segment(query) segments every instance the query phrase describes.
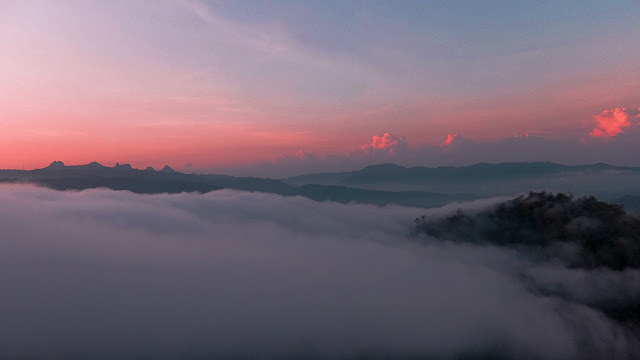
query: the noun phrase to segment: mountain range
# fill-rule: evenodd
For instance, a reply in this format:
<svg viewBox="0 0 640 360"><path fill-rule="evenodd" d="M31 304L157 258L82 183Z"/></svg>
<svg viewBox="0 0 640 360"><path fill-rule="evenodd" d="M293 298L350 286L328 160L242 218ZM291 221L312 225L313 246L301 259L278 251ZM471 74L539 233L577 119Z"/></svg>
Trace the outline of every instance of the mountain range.
<svg viewBox="0 0 640 360"><path fill-rule="evenodd" d="M342 203L354 202L381 205L394 204L417 207L428 207L439 206L454 201L465 201L489 196L508 195L534 190L568 191L583 194L596 195L623 203L634 210L640 207L640 168L601 164L570 166L544 162L526 162L493 164L483 163L462 167L405 167L394 164L371 165L357 171L311 174L282 179L277 179L177 172L167 165L159 172L150 167L143 170L135 169L129 164L117 164L113 167L107 167L95 162L85 165L67 166L59 160L44 168L32 170L0 170L0 183L30 183L58 190L80 190L94 188L106 188L143 193L207 192L226 188L239 190L271 193L286 196L302 196L318 201L330 201Z"/></svg>
<svg viewBox="0 0 640 360"><path fill-rule="evenodd" d="M501 179L514 179L528 177L572 174L579 173L588 173L592 174L606 172L635 172L640 173L640 167L633 167L617 166L600 163L591 165L568 166L547 162L510 162L496 164L482 163L461 167L446 166L442 167L405 167L391 163L368 166L358 171L333 173L323 173L298 176L285 179L286 182L293 184L301 184L314 183L328 185L358 185L358 186L389 183L415 184L446 183L456 182L461 183L484 181L495 181Z"/></svg>

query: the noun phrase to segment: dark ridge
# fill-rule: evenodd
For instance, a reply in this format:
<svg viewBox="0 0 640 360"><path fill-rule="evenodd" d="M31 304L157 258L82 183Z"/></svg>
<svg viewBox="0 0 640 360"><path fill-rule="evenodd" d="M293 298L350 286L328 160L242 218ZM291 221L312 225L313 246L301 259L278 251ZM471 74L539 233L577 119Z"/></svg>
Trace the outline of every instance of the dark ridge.
<svg viewBox="0 0 640 360"><path fill-rule="evenodd" d="M560 193L555 195L547 192L530 192L528 196L521 196L479 213L466 214L461 208L453 215L440 219L432 219L424 216L416 219L416 231L439 239L480 244L486 244L532 250L545 258L554 258L562 261L572 268L584 268L589 269L604 267L615 270L622 270L628 268L640 268L640 218L626 212L623 206L599 201L593 196L577 198Z"/></svg>
<svg viewBox="0 0 640 360"><path fill-rule="evenodd" d="M369 190L339 186L310 185L294 186L279 180L265 178L237 177L218 175L185 174L174 170L167 166L161 171L156 171L150 167L145 170L132 169L129 165L117 164L113 167L105 167L97 163L61 167L54 171L46 168L28 171L14 171L0 170L0 183L31 183L58 190L80 190L94 188L107 188L115 190L128 190L133 192L149 194L158 193L199 192L203 193L224 188L247 191L269 193L285 196L302 196L317 201L328 201L346 204L352 202L370 204L382 206L390 204L418 207L426 207L441 206L449 202L476 199L475 195L460 193L447 194L434 192L412 191L389 191Z"/></svg>
<svg viewBox="0 0 640 360"><path fill-rule="evenodd" d="M48 169L52 170L59 169L63 169L65 168L65 164L61 161L53 161L50 165L43 169Z"/></svg>
<svg viewBox="0 0 640 360"><path fill-rule="evenodd" d="M146 168L145 171L154 171L156 170L152 167L150 166Z"/></svg>
<svg viewBox="0 0 640 360"><path fill-rule="evenodd" d="M86 167L92 169L101 169L106 167L104 166L99 163L94 161L94 162L89 163Z"/></svg>
<svg viewBox="0 0 640 360"><path fill-rule="evenodd" d="M28 181L35 184L56 190L81 190L97 188L106 188L114 190L127 190L135 193L146 194L172 193L193 192L205 193L220 189L217 186L197 179L189 178L182 176L177 177L159 176L143 176L146 172L137 170L141 173L135 176L125 177L94 175L79 177L40 178Z"/></svg>
<svg viewBox="0 0 640 360"><path fill-rule="evenodd" d="M132 170L132 166L129 164L124 164L116 163L114 169L121 170Z"/></svg>
<svg viewBox="0 0 640 360"><path fill-rule="evenodd" d="M402 166L392 163L384 163L382 164L370 165L360 170L360 172L367 173L375 173L381 171L402 171L407 169L406 167Z"/></svg>
<svg viewBox="0 0 640 360"><path fill-rule="evenodd" d="M197 175L200 177L221 188L270 193L286 196L302 196L313 200L322 202L327 201L345 204L353 202L372 204L382 206L392 204L417 207L426 207L441 206L452 201L462 201L476 199L474 195L461 193L451 194L446 194L430 192L410 191L386 191L368 190L341 186L321 185L309 184L311 185L294 186L279 180L248 177L236 177L221 175Z"/></svg>
<svg viewBox="0 0 640 360"><path fill-rule="evenodd" d="M610 171L639 172L640 168L634 167L617 166L600 163L588 165L569 166L548 162L505 162L496 164L482 163L459 167L450 166L434 167L405 167L390 163L369 166L357 171L334 173L322 173L297 176L284 179L285 182L297 185L311 184L352 186L361 185L386 184L438 184L491 182L497 180L503 180L510 181L514 179L534 178L552 176L560 176L568 174L595 174Z"/></svg>
<svg viewBox="0 0 640 360"><path fill-rule="evenodd" d="M501 163L497 164L481 163L463 167L455 167L449 166L432 168L422 167L414 167L408 168L392 164L385 164L369 166L342 180L342 184L366 184L391 182L406 183L439 182L463 182L502 178L520 178L528 176L536 176L559 173L573 169L571 167L547 162L515 163Z"/></svg>
<svg viewBox="0 0 640 360"><path fill-rule="evenodd" d="M175 173L176 171L169 166L167 165L166 164L162 170L161 170L162 172L171 173Z"/></svg>

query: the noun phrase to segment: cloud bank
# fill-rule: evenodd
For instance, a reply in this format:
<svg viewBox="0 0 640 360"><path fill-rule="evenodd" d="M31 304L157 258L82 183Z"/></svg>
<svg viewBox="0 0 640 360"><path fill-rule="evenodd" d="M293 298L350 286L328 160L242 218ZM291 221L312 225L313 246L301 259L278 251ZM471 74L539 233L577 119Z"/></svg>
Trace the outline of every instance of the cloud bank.
<svg viewBox="0 0 640 360"><path fill-rule="evenodd" d="M222 190L206 194L144 195L104 190L58 192L30 186L1 186L0 282L3 294L0 298L0 358L92 359L259 358L296 358L327 359L416 357L453 359L485 356L510 359L535 359L630 358L638 354L637 339L630 331L586 304L533 290L522 274L535 279L538 289L569 284L573 296L591 298L593 292L617 297L610 284L624 276L637 280L637 272L613 273L570 269L560 265L533 262L509 249L435 240L415 242L411 235L414 217L425 213L424 209L319 203L304 199ZM444 217L462 205L468 212L488 207L496 199L429 210L427 216ZM591 286L595 277L600 287Z"/></svg>

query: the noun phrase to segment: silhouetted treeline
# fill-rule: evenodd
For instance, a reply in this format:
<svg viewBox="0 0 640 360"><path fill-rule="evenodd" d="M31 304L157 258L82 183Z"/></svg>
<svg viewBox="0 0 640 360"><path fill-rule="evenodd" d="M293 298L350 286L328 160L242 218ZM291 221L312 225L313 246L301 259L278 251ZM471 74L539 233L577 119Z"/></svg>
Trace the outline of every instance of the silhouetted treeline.
<svg viewBox="0 0 640 360"><path fill-rule="evenodd" d="M521 196L483 211L468 214L459 209L455 214L444 218L433 219L424 216L416 219L416 231L440 239L481 244L483 243L525 249L539 257L560 259L572 268L588 268L605 267L615 270L622 270L626 268L640 268L640 217L625 212L624 207L599 201L593 196L576 198L570 195L541 192L530 192L528 196Z"/></svg>

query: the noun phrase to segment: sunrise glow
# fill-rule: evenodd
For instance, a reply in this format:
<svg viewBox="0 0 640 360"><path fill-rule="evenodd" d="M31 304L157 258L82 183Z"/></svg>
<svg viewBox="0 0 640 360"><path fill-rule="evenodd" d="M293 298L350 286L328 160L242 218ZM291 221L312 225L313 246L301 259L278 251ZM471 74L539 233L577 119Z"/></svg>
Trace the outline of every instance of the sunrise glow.
<svg viewBox="0 0 640 360"><path fill-rule="evenodd" d="M320 2L302 5L286 2L274 4L175 0L163 2L7 1L0 4L0 94L0 168L38 168L61 158L68 163L125 162L140 167L170 165L181 169L187 164L197 169L228 169L289 159L310 160L387 152L401 156L429 146L448 146L458 132L476 143L496 143L517 133L533 132L546 139L581 146L589 138L614 138L633 133L638 121L640 82L638 63L640 31L637 24L638 8L619 5L519 4L503 1L476 4L423 2L406 7L391 1L377 4L333 3L338 17L325 16ZM447 164L434 153L404 159L409 162L422 157L426 162Z"/></svg>

